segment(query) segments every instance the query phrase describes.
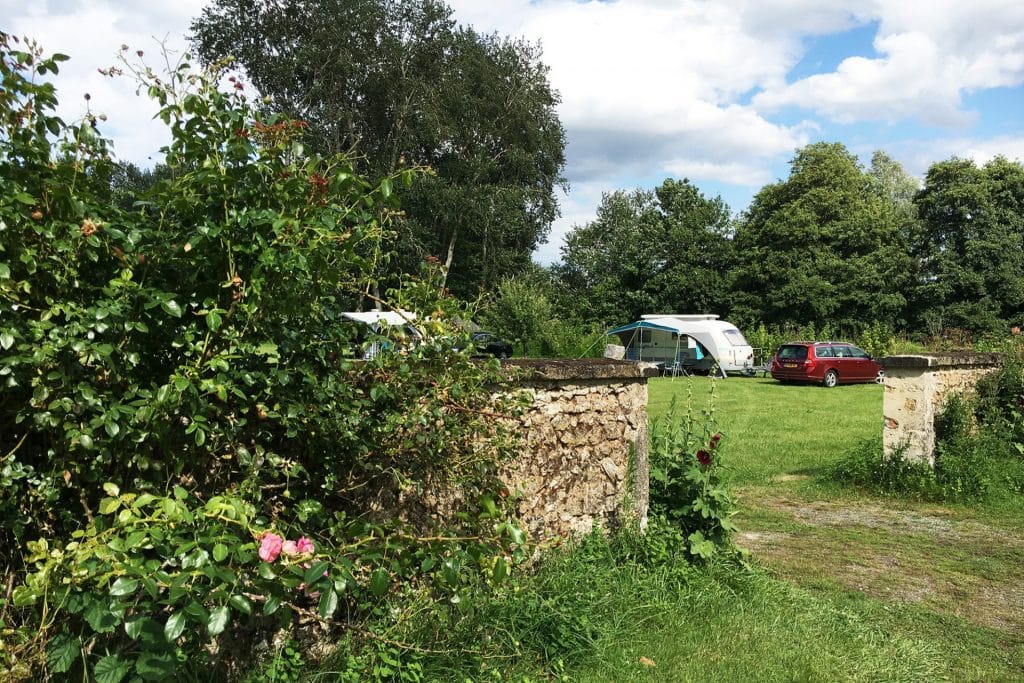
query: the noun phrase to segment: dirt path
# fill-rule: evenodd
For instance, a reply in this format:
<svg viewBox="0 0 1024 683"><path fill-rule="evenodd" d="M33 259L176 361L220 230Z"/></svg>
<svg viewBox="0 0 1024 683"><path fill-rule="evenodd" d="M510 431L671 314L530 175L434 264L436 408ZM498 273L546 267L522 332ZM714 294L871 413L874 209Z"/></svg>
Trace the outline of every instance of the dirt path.
<svg viewBox="0 0 1024 683"><path fill-rule="evenodd" d="M938 612L957 615L974 624L999 630L1016 642L1024 635L1024 530L997 527L937 505L900 509L869 502L811 500L787 488L763 487L742 489L743 513L738 543L779 577L811 589L857 591L886 602L919 605Z"/></svg>

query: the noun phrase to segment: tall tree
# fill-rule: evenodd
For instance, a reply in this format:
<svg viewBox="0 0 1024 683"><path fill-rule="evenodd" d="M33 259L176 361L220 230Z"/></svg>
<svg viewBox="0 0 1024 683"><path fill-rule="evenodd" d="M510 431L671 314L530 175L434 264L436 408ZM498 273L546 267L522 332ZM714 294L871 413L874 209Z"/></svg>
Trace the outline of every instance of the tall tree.
<svg viewBox="0 0 1024 683"><path fill-rule="evenodd" d="M209 62L233 55L262 94L272 96L276 106L308 122L320 152L355 150L364 157L363 170L370 175L387 175L403 164L429 166L435 172L402 191L405 220L399 222L397 271L412 269L410 262L432 255L449 266L449 287L468 297L523 268L559 213L554 191L563 181L565 135L556 113L559 96L551 89L538 46L455 26L449 7L437 0L214 0L193 23L193 40L201 56Z"/></svg>
<svg viewBox="0 0 1024 683"><path fill-rule="evenodd" d="M916 204L923 222L923 239L919 246L924 272L915 299L915 314L929 328L962 327L976 332L995 331L1012 322L1018 325L1024 312L1024 166L998 157L979 168L973 161L955 158L932 165L927 173L923 190L917 195Z"/></svg>
<svg viewBox="0 0 1024 683"><path fill-rule="evenodd" d="M815 143L800 149L792 161L789 179L766 186L757 194L737 228L735 243L738 258L734 279L740 320L821 325L828 323L847 329L856 329L871 321L886 321L900 327L905 307L910 261L894 202L871 190L873 180L860 167L855 157L839 143Z"/></svg>
<svg viewBox="0 0 1024 683"><path fill-rule="evenodd" d="M581 319L611 324L632 320L645 313L667 312L725 313L728 303L726 274L731 260L731 245L728 234L730 212L720 197L709 199L687 180L666 179L655 191L615 192L604 196L596 220L577 228L567 237L558 274L577 303Z"/></svg>

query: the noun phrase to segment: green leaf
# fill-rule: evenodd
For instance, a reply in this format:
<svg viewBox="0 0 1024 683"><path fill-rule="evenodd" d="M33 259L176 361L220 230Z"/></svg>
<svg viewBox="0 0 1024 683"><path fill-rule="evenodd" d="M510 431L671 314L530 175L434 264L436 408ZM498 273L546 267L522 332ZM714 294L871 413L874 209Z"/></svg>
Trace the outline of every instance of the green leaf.
<svg viewBox="0 0 1024 683"><path fill-rule="evenodd" d="M182 317L182 308L174 299L165 301L161 302L161 308L169 314L175 317Z"/></svg>
<svg viewBox="0 0 1024 683"><path fill-rule="evenodd" d="M14 336L9 333L5 332L0 334L0 346L3 350L7 350L11 348L14 344L15 340Z"/></svg>
<svg viewBox="0 0 1024 683"><path fill-rule="evenodd" d="M252 605L249 599L243 595L235 594L230 597L228 603L238 611L246 615L251 615L253 611Z"/></svg>
<svg viewBox="0 0 1024 683"><path fill-rule="evenodd" d="M93 674L96 683L119 683L129 672L131 668L131 664L117 655L106 655L99 660L94 667Z"/></svg>
<svg viewBox="0 0 1024 683"><path fill-rule="evenodd" d="M17 201L23 204L30 206L35 205L37 202L35 198L31 195L27 193L23 192L14 193L13 198Z"/></svg>
<svg viewBox="0 0 1024 683"><path fill-rule="evenodd" d="M112 438L116 436L120 431L119 425L115 422L106 422L104 426L107 433Z"/></svg>
<svg viewBox="0 0 1024 683"><path fill-rule="evenodd" d="M382 569L377 569L372 573L370 583L370 589L374 596L380 597L386 593L390 585L390 578L387 572Z"/></svg>
<svg viewBox="0 0 1024 683"><path fill-rule="evenodd" d="M83 448L90 449L93 447L94 443L91 435L83 433L79 436L79 441Z"/></svg>
<svg viewBox="0 0 1024 683"><path fill-rule="evenodd" d="M214 636L218 635L224 631L230 619L230 611L227 605L222 605L212 610L207 624L209 635Z"/></svg>
<svg viewBox="0 0 1024 683"><path fill-rule="evenodd" d="M448 584L453 587L457 585L460 567L458 562L452 559L446 559L442 564L442 575Z"/></svg>
<svg viewBox="0 0 1024 683"><path fill-rule="evenodd" d="M81 645L79 639L63 633L53 639L48 646L46 652L46 661L51 673L66 673L80 656L81 652Z"/></svg>
<svg viewBox="0 0 1024 683"><path fill-rule="evenodd" d="M116 611L112 610L110 604L99 600L94 600L86 609L83 615L85 619L93 630L98 633L109 633L114 631L121 622L123 615L123 609Z"/></svg>
<svg viewBox="0 0 1024 683"><path fill-rule="evenodd" d="M124 628L127 635L133 640L138 638L143 633L148 617L138 617L125 621Z"/></svg>
<svg viewBox="0 0 1024 683"><path fill-rule="evenodd" d="M206 316L206 323L208 328L215 331L220 327L222 321L221 314L216 310L211 310Z"/></svg>
<svg viewBox="0 0 1024 683"><path fill-rule="evenodd" d="M338 596L332 587L324 592L321 596L318 607L318 612L322 619L326 619L330 618L338 608Z"/></svg>
<svg viewBox="0 0 1024 683"><path fill-rule="evenodd" d="M5 264L0 264L0 279L11 279L11 272L9 266Z"/></svg>
<svg viewBox="0 0 1024 683"><path fill-rule="evenodd" d="M503 557L498 557L495 562L492 573L493 580L496 582L502 582L508 575L508 567L506 562Z"/></svg>
<svg viewBox="0 0 1024 683"><path fill-rule="evenodd" d="M111 596L119 597L129 595L135 592L139 584L138 580L121 576L111 586L109 592Z"/></svg>
<svg viewBox="0 0 1024 683"><path fill-rule="evenodd" d="M263 342L257 346L255 351L258 355L275 356L279 354L278 346L274 343L270 342Z"/></svg>
<svg viewBox="0 0 1024 683"><path fill-rule="evenodd" d="M264 604L263 609L263 614L268 616L274 614L279 608L281 604L281 600L275 596L270 596Z"/></svg>
<svg viewBox="0 0 1024 683"><path fill-rule="evenodd" d="M229 550L225 544L221 543L217 543L212 550L212 555L215 561L221 562L228 557Z"/></svg>
<svg viewBox="0 0 1024 683"><path fill-rule="evenodd" d="M103 484L103 490L107 495L112 497L116 497L120 495L120 491L118 486L111 482L107 482Z"/></svg>
<svg viewBox="0 0 1024 683"><path fill-rule="evenodd" d="M109 497L101 500L98 507L99 514L111 514L117 510L120 506L120 500L117 498L109 498Z"/></svg>
<svg viewBox="0 0 1024 683"><path fill-rule="evenodd" d="M184 611L179 611L172 614L168 619L164 627L164 635L168 642L172 643L178 639L184 631L186 624L186 615Z"/></svg>
<svg viewBox="0 0 1024 683"><path fill-rule="evenodd" d="M309 585L312 585L323 578L325 573L329 567L328 563L324 561L320 561L313 564L305 573L304 578L304 582Z"/></svg>
<svg viewBox="0 0 1024 683"><path fill-rule="evenodd" d="M173 652L166 650L159 651L147 650L141 653L135 663L135 671L143 680L152 681L166 681L173 677L176 661Z"/></svg>

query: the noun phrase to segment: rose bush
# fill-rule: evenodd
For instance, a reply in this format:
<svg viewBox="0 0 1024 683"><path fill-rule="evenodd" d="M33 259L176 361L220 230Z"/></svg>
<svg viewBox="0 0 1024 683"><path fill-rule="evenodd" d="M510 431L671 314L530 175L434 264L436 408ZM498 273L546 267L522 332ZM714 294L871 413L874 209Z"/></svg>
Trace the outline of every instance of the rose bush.
<svg viewBox="0 0 1024 683"><path fill-rule="evenodd" d="M452 349L468 347L454 321L467 313L443 294L436 264L392 282L380 276L389 257L395 183L408 183L417 168L374 182L358 176L347 157L320 158L304 152L302 122L251 107L240 81L221 93L218 70L196 73L186 62L159 76L138 62L103 71L114 76L131 70L171 131L166 177L126 201L97 114L70 125L55 115L56 93L46 79L64 57L45 57L37 45L0 33L0 518L6 593L0 603L0 662L14 679L64 675L112 683L130 676L161 681L200 664L224 679L245 667L236 657L271 629L360 624L356 633L373 638L372 614L411 586L425 586L443 601L507 573L507 558L522 558L522 533L505 518L496 464L515 450L496 415L515 408L491 396L503 380L495 364L478 364ZM360 347L380 340L339 313L375 304L415 312L420 344L358 361Z"/></svg>

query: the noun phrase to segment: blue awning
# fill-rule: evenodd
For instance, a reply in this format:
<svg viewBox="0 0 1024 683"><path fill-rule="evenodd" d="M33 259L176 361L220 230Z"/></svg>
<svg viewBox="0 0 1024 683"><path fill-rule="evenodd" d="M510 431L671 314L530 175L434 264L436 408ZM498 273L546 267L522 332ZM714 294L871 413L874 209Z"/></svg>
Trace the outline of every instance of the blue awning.
<svg viewBox="0 0 1024 683"><path fill-rule="evenodd" d="M651 329L675 333L679 333L678 329L671 327L655 324L649 321L642 320L609 330L606 334L617 334L632 331L638 329Z"/></svg>

